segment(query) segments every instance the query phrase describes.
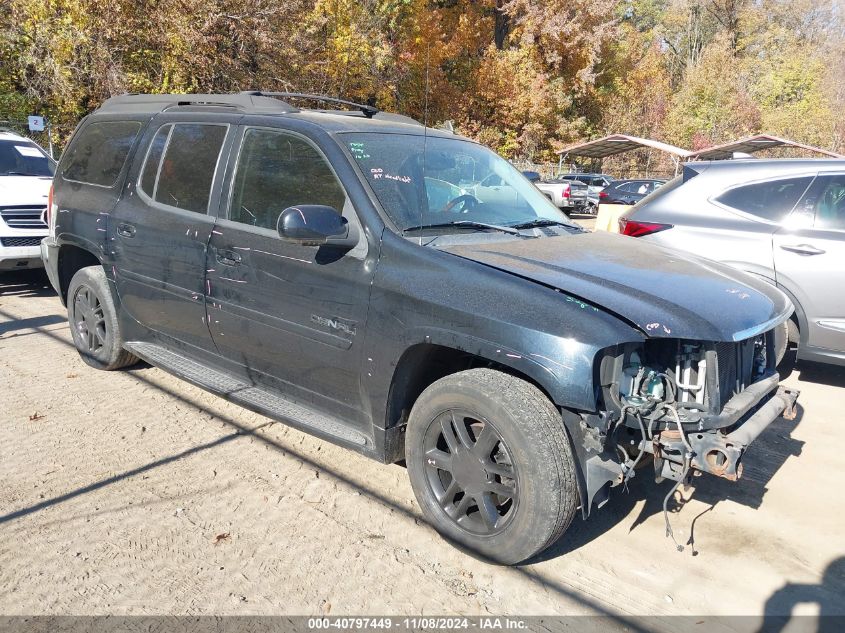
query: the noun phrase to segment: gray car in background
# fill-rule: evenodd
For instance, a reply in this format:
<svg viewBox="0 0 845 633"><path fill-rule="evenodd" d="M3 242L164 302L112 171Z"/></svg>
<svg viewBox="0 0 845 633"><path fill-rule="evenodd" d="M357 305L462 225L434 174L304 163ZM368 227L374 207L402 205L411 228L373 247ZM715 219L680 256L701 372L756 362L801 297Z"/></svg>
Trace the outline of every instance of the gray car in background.
<svg viewBox="0 0 845 633"><path fill-rule="evenodd" d="M750 159L691 163L684 166L683 173L637 204L620 219L620 232L681 251L700 255L732 266L769 281L789 295L797 310L781 333L781 356L788 340L799 343L798 358L845 365L845 160L812 159L768 160Z"/></svg>

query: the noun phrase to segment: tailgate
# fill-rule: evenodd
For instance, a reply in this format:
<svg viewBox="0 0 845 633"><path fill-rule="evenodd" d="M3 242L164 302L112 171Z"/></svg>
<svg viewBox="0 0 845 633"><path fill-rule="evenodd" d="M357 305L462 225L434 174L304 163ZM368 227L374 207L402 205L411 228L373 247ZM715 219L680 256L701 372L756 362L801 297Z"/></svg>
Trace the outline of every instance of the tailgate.
<svg viewBox="0 0 845 633"><path fill-rule="evenodd" d="M570 181L570 195L571 199L576 200L587 200L589 192L589 187L585 184L575 181Z"/></svg>

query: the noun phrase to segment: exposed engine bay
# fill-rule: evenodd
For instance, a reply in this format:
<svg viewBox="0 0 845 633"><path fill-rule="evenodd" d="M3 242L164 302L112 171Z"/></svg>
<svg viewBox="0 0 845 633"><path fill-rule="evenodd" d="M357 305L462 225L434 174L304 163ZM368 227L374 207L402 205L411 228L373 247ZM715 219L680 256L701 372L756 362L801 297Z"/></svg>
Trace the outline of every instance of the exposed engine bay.
<svg viewBox="0 0 845 633"><path fill-rule="evenodd" d="M607 501L609 488L626 484L640 467L652 462L656 481L673 480L676 484L665 497L663 506L668 535L672 535L666 512L667 503L678 487L694 474L708 473L735 481L742 476L742 457L747 447L779 416L795 417L794 405L799 392L778 386L772 331L737 342L715 342L669 339L649 340L641 344L624 344L607 350L596 366L599 409L597 414L578 414L564 410L564 421L573 440L582 472L582 513L587 517L594 501L599 507Z"/></svg>

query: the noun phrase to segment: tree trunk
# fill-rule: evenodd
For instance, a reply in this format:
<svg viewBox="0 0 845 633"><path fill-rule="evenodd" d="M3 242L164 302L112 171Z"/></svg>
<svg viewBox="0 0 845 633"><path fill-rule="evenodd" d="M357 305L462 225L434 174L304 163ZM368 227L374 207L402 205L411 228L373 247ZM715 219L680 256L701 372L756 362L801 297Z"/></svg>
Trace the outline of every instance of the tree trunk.
<svg viewBox="0 0 845 633"><path fill-rule="evenodd" d="M498 50L503 50L505 43L510 32L510 17L503 11L505 0L497 0L494 12L495 17L494 34L494 39L495 45Z"/></svg>

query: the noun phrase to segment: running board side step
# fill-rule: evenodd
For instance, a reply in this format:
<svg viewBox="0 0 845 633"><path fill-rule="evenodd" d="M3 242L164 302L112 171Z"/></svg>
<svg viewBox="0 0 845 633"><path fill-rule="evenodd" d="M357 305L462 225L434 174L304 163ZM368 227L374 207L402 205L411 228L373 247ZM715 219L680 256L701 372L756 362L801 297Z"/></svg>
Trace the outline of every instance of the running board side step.
<svg viewBox="0 0 845 633"><path fill-rule="evenodd" d="M287 399L265 388L253 385L216 369L212 369L158 344L136 341L123 344L126 349L145 361L193 384L246 408L301 430L369 454L373 448L372 442L363 434L350 428L339 419L316 412L311 408Z"/></svg>

